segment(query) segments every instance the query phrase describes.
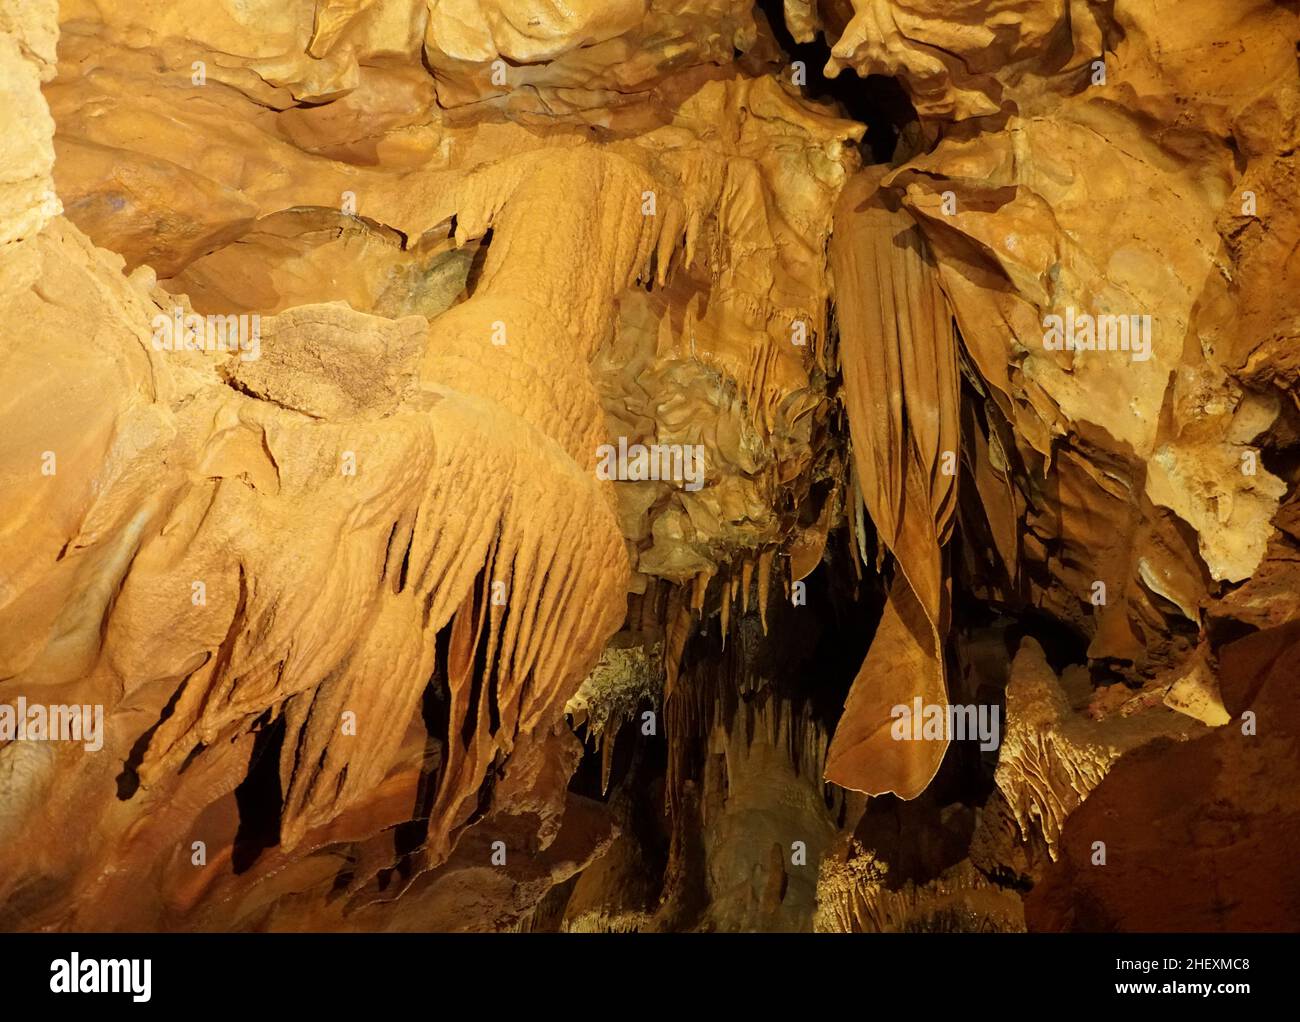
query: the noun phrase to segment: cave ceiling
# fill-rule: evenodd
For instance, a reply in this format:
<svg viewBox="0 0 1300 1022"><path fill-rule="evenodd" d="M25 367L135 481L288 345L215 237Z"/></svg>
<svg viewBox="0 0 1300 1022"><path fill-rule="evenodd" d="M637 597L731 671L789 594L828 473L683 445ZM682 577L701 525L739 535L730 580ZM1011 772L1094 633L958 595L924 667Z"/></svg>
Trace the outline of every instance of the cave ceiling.
<svg viewBox="0 0 1300 1022"><path fill-rule="evenodd" d="M315 0L10 0L0 13L0 930L958 931L1293 929L1300 918L1292 851L1300 837L1300 87L1297 6L1272 0Z"/></svg>

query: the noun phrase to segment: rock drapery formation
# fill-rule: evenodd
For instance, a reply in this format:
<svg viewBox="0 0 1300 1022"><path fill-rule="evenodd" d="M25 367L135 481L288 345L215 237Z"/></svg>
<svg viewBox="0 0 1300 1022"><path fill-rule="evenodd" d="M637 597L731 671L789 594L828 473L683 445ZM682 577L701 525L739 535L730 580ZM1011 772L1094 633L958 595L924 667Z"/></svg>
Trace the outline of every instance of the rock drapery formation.
<svg viewBox="0 0 1300 1022"><path fill-rule="evenodd" d="M1300 607L1300 213L1297 184L1300 13L1284 1L777 0L264 0L210 3L12 0L0 7L0 282L6 398L0 410L0 926L6 929L945 930L1290 928L1300 892L1284 864L1296 818L1294 652Z"/></svg>

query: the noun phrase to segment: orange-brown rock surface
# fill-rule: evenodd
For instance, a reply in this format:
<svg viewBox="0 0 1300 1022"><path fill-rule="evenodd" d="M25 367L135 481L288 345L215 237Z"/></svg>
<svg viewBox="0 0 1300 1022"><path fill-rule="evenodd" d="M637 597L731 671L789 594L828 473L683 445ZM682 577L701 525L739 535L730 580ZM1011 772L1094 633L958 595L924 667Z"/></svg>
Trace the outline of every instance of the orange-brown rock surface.
<svg viewBox="0 0 1300 1022"><path fill-rule="evenodd" d="M926 930L1291 928L1300 890L1284 863L1295 829L1294 631L1300 612L1299 14L1275 0L908 0L212 0L13 0L0 8L0 365L0 928L19 930Z"/></svg>

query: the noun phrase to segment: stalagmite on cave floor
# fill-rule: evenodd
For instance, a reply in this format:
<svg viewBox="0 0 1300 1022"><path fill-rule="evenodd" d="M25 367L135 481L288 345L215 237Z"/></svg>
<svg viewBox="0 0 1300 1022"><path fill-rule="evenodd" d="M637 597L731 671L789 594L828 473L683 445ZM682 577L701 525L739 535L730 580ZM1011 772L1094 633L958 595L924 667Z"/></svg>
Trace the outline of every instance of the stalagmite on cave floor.
<svg viewBox="0 0 1300 1022"><path fill-rule="evenodd" d="M0 7L0 755L0 931L1205 931L1297 929L1300 898L1292 851L1300 841L1300 83L1296 4L1274 0L343 0L10 0Z"/></svg>

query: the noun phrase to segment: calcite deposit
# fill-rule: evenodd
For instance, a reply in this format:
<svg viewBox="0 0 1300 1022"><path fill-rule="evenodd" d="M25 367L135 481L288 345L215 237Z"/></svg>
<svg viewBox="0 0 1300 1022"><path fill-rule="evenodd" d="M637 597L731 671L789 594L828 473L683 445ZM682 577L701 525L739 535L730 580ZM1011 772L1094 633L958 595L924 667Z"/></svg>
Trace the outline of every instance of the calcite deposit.
<svg viewBox="0 0 1300 1022"><path fill-rule="evenodd" d="M0 930L936 931L1294 929L1300 891L1290 860L1300 828L1300 496L1300 12L1272 0L486 0L1 0L0 12L0 796Z"/></svg>

